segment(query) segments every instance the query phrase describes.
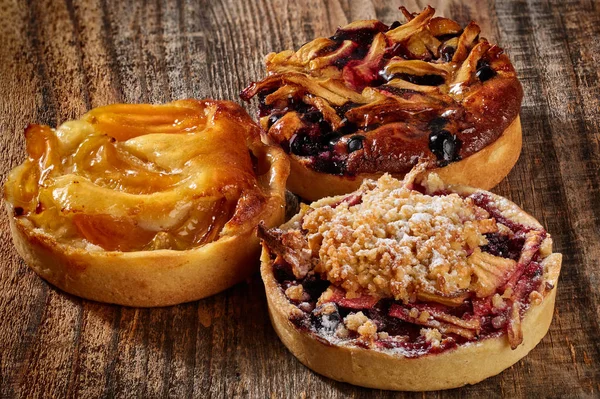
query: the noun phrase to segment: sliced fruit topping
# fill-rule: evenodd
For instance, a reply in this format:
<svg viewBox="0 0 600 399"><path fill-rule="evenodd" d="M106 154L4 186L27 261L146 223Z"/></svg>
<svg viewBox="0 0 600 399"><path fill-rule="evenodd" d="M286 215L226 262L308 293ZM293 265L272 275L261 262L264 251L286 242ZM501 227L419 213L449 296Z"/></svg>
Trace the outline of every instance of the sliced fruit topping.
<svg viewBox="0 0 600 399"><path fill-rule="evenodd" d="M471 284L471 288L475 293L477 297L481 298L489 296L493 294L502 286L506 283L516 268L517 264L514 260L504 258L492 255L488 253L483 252L478 247L468 258L468 262L473 269L474 275Z"/></svg>
<svg viewBox="0 0 600 399"><path fill-rule="evenodd" d="M262 223L258 225L258 234L259 238L263 239L269 248L276 254L282 257L292 268L294 276L298 279L304 278L307 274L311 267L311 262L312 254L308 247L308 243L303 235L298 231L291 231L287 232L277 229L267 229Z"/></svg>
<svg viewBox="0 0 600 399"><path fill-rule="evenodd" d="M389 315L410 323L438 329L442 334L456 334L468 339L474 339L480 326L478 321L466 322L456 317L439 313L432 314L430 310L420 310L415 307L411 308L395 304L391 306Z"/></svg>

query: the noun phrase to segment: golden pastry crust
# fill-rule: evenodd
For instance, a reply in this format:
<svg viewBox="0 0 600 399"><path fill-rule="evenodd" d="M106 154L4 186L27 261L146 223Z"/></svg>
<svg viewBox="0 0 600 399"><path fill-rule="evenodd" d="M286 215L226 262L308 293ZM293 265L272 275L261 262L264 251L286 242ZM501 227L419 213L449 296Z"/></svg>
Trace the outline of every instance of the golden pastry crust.
<svg viewBox="0 0 600 399"><path fill-rule="evenodd" d="M32 125L26 131L28 158L25 163L12 171L5 186L5 203L16 248L29 266L49 282L68 292L88 299L131 306L165 306L194 300L214 294L244 279L255 270L259 247L254 234L256 225L262 220L273 226L284 220L285 184L290 165L281 150L262 144L259 129L241 107L231 102L204 100L183 100L163 105L113 105L94 109L79 120L66 123L55 130L45 126Z"/></svg>
<svg viewBox="0 0 600 399"><path fill-rule="evenodd" d="M498 373L515 363L533 349L546 334L552 319L557 282L562 260L561 254L552 253L550 237L535 219L506 199L482 190L463 186L445 186L434 176L423 177L421 186L405 181L405 186L429 193L431 197L416 192L386 191L395 184L385 175L378 183L368 182L357 192L349 195L323 199L307 207L279 229L269 231L262 229L263 243L261 274L265 284L271 320L276 331L289 350L306 366L330 378L372 388L415 391L447 389L475 383ZM414 253L399 260L416 265L413 271L396 265L390 275L385 264L386 253L394 256L394 238L417 246ZM432 241L438 246L432 259L422 252L428 241L419 243L419 235L431 228L438 228L442 234ZM523 244L519 254L509 243L502 249L500 236L509 235ZM457 257L451 262L454 269L438 271L440 254ZM346 237L341 223L361 226ZM378 208L361 209L362 201L378 203ZM287 291L299 291L298 286L309 294L289 296ZM361 262L374 256L377 260L366 268ZM381 190L380 197L369 197L372 189ZM383 248L383 258L372 254L377 248ZM302 240L295 231L301 231L308 244L301 245ZM451 288L444 293L440 285L449 283ZM408 299L398 287L415 295ZM400 219L390 204L397 204ZM380 219L383 224L380 231L375 222ZM469 288L461 286L461 274ZM316 304L310 294L320 295ZM466 220L463 226L452 219ZM399 269L413 273L400 275ZM308 258L309 268L302 266Z"/></svg>
<svg viewBox="0 0 600 399"><path fill-rule="evenodd" d="M242 91L242 98L246 100L258 95L261 123L270 139L285 150L293 163L289 188L304 198L310 199L350 192L367 176L379 176L385 172L401 177L420 161L427 161L429 170L439 170L454 182L489 189L507 174L520 154L521 133L518 117L523 92L510 61L500 48L479 36L480 29L473 21L463 29L455 21L434 16L434 9L428 6L421 14L412 14L401 8L408 21L404 24L395 23L389 27L378 21L356 21L340 29L331 38L317 38L296 51L286 51L266 56L267 77ZM505 138L493 165L484 165L495 142ZM302 180L309 176L319 177L316 189ZM489 179L487 171L496 166L500 166ZM487 148L488 155L474 157ZM473 171L467 175L460 172L468 168ZM462 165L450 169L454 163Z"/></svg>
<svg viewBox="0 0 600 399"><path fill-rule="evenodd" d="M444 167L431 169L430 172L438 174L443 180L449 184L465 185L488 190L496 186L506 177L518 160L522 146L522 136L520 119L518 116L498 139L478 152L460 161L452 163ZM306 200L313 201L326 197L341 195L357 190L365 179L377 179L382 174L359 174L355 176L342 176L318 172L301 164L294 155L288 155L290 162L291 169L287 184L289 190L299 195ZM399 180L405 176L402 174L393 174Z"/></svg>

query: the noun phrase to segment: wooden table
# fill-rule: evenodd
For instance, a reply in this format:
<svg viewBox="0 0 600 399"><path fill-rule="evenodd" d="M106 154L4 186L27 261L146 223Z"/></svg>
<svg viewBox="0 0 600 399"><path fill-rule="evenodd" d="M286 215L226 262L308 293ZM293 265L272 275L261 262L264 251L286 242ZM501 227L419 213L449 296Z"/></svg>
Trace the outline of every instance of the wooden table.
<svg viewBox="0 0 600 399"><path fill-rule="evenodd" d="M355 19L377 18L389 23L399 18L399 1L275 1L255 0L189 1L34 1L6 0L0 7L0 108L2 176L24 159L23 129L30 121L54 125L79 116L92 107L115 102L162 102L189 97L209 97L238 100L239 89L263 74L262 56L269 52L297 47L316 36L332 34L336 27ZM46 284L24 265L12 245L5 216L0 223L0 397L206 397L393 397L402 393L368 390L329 380L307 370L282 345L269 324L262 283L257 276L209 299L167 308L138 309L100 304L67 295ZM595 397L600 396L600 239L600 44L600 5L591 1L431 1L439 13L467 23L471 18L479 22L486 37L496 40L508 50L526 91L522 111L524 146L521 158L509 177L494 190L521 205L548 227L564 260L554 321L548 335L530 355L505 372L478 385L438 393L404 394L408 397ZM411 10L423 9L425 2L405 1Z"/></svg>

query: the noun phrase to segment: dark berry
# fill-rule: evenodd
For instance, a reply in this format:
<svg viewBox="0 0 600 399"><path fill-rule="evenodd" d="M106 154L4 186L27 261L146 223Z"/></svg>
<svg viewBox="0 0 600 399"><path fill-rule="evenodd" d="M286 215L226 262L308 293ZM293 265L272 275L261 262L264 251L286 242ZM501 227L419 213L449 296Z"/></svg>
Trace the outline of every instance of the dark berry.
<svg viewBox="0 0 600 399"><path fill-rule="evenodd" d="M352 109L361 105L356 103L350 102L346 102L346 103L340 106L335 107L337 115L341 118L344 118L346 113Z"/></svg>
<svg viewBox="0 0 600 399"><path fill-rule="evenodd" d="M442 60L446 62L450 62L452 59L456 50L456 48L448 45L443 45L440 51L440 52Z"/></svg>
<svg viewBox="0 0 600 399"><path fill-rule="evenodd" d="M320 279L318 276L308 276L302 283L304 292L306 292L310 297L310 298L315 300L319 298L324 291L329 287L329 281Z"/></svg>
<svg viewBox="0 0 600 399"><path fill-rule="evenodd" d="M446 165L451 162L459 160L459 151L461 146L461 142L457 137L446 130L442 130L437 132L432 132L429 137L429 147L432 152L437 158L441 165Z"/></svg>
<svg viewBox="0 0 600 399"><path fill-rule="evenodd" d="M296 111L301 114L305 114L309 112L317 110L314 107L303 102L302 99L297 98L293 97L289 97L288 100L287 110L290 111Z"/></svg>
<svg viewBox="0 0 600 399"><path fill-rule="evenodd" d="M482 68L477 70L476 75L480 80L480 81L484 82L490 79L496 75L496 73L490 66L486 66Z"/></svg>
<svg viewBox="0 0 600 399"><path fill-rule="evenodd" d="M366 137L359 135L355 135L350 138L348 142L348 151L350 152L354 152L362 149L363 147L363 141Z"/></svg>
<svg viewBox="0 0 600 399"><path fill-rule="evenodd" d="M402 25L399 21L394 21L389 28L389 30L392 30L397 28L398 27Z"/></svg>
<svg viewBox="0 0 600 399"><path fill-rule="evenodd" d="M14 215L15 217L22 216L24 213L24 208L20 207L15 207L14 210Z"/></svg>
<svg viewBox="0 0 600 399"><path fill-rule="evenodd" d="M328 159L324 159L320 157L314 158L311 166L315 170L319 172L335 175L343 175L346 171L346 165L344 161L340 159L336 159L332 158Z"/></svg>
<svg viewBox="0 0 600 399"><path fill-rule="evenodd" d="M291 138L290 143L290 150L293 154L301 156L309 156L318 154L319 150L319 146L311 140L310 136L303 134L296 134Z"/></svg>
<svg viewBox="0 0 600 399"><path fill-rule="evenodd" d="M304 138L306 136L295 135L291 137L289 147L290 145L290 152L297 155L301 155L302 151L303 144Z"/></svg>
<svg viewBox="0 0 600 399"><path fill-rule="evenodd" d="M494 71L486 60L480 60L477 65L476 77L482 82L484 82L490 79L496 75L496 71Z"/></svg>
<svg viewBox="0 0 600 399"><path fill-rule="evenodd" d="M334 36L330 37L330 39L337 42L341 42L346 40L350 40L358 44L362 47L366 47L368 48L371 44L374 37L377 33L386 31L388 28L384 23L379 22L373 27L364 28L358 29L338 29Z"/></svg>
<svg viewBox="0 0 600 399"><path fill-rule="evenodd" d="M303 115L302 119L308 122L314 123L318 123L323 122L323 116L321 112L317 110L313 110L315 111L310 111L307 113Z"/></svg>
<svg viewBox="0 0 600 399"><path fill-rule="evenodd" d="M284 261L279 262L275 262L273 265L273 272L274 276L279 283L284 283L282 282L293 280L295 277L293 273L290 265Z"/></svg>
<svg viewBox="0 0 600 399"><path fill-rule="evenodd" d="M413 83L418 85L433 86L437 86L445 83L445 79L439 75L422 75L424 76L407 75L409 76L408 80Z"/></svg>
<svg viewBox="0 0 600 399"><path fill-rule="evenodd" d="M516 261L519 259L522 248L524 244L524 238L519 237L516 235L511 238L509 236L496 233L485 234L488 244L482 247L481 246L482 251L492 254L492 255L515 260Z"/></svg>
<svg viewBox="0 0 600 399"><path fill-rule="evenodd" d="M259 103L259 117L263 117L267 115L271 112L273 108L272 105L267 105L266 102L266 98L269 93L271 92L265 91L258 93Z"/></svg>

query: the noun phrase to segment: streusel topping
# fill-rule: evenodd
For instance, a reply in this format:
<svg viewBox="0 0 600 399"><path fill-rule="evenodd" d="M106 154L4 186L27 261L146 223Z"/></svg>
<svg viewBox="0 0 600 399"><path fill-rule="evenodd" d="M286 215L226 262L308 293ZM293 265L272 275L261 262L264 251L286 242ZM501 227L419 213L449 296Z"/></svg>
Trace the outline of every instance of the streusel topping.
<svg viewBox="0 0 600 399"><path fill-rule="evenodd" d="M376 183L372 181L365 182L358 192L363 192L361 202L353 205L343 202L336 206L322 206L308 213L303 219L302 228L308 231L307 238L310 248L320 258L315 267L315 272L322 274L331 282L345 289L347 298L356 297L366 293L378 297L392 297L405 303L414 302L420 293L439 294L448 297L475 288L476 280L475 268L469 258L480 246L488 244L484 234L498 231L498 226L485 210L476 206L470 198L463 198L456 194L440 195L427 195L411 189L404 183L384 174ZM438 183L435 178L425 183L432 186Z"/></svg>

